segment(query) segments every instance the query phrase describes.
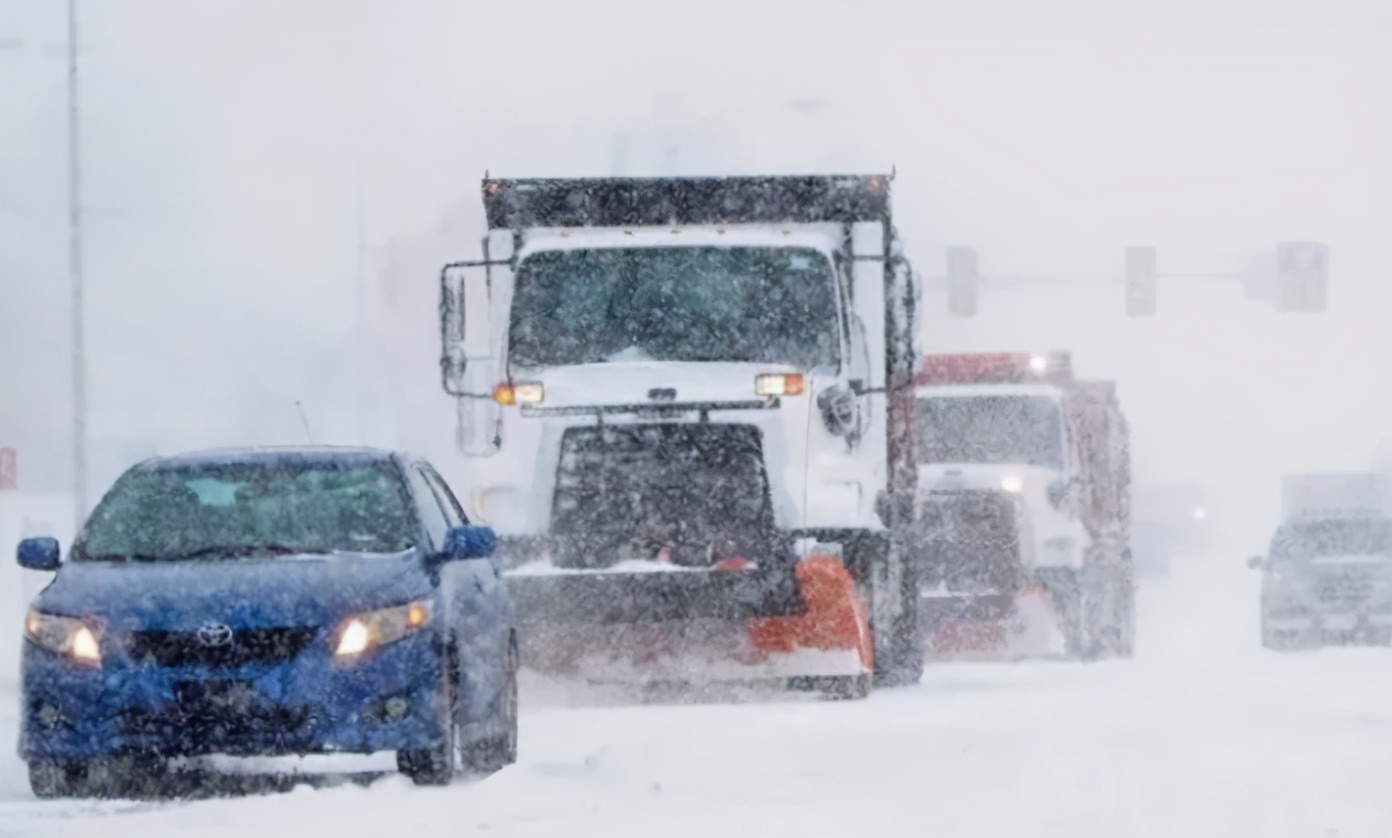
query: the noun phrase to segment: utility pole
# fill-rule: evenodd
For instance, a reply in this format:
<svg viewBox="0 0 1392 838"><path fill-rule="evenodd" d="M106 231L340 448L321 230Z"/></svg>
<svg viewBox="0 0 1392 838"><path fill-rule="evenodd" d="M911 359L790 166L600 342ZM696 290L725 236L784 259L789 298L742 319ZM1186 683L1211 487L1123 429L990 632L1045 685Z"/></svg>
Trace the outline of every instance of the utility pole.
<svg viewBox="0 0 1392 838"><path fill-rule="evenodd" d="M68 28L68 74L69 262L71 291L73 446L74 535L81 529L87 510L87 433L85 347L83 307L83 282L81 238L79 117L77 0L67 0Z"/></svg>

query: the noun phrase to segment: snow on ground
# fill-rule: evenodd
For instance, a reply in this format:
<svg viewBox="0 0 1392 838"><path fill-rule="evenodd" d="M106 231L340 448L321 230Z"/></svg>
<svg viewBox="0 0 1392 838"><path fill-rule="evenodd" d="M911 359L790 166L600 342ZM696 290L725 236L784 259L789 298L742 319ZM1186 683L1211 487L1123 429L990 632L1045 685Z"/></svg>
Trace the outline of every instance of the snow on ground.
<svg viewBox="0 0 1392 838"><path fill-rule="evenodd" d="M1201 836L1347 836L1387 834L1392 815L1392 649L1355 649L1283 656L1262 651L1256 644L1255 578L1241 573L1240 561L1224 559L1224 572L1149 584L1142 591L1140 644L1135 661L1094 664L935 664L916 688L880 691L864 702L768 701L738 705L568 707L553 693L529 695L523 718L520 763L490 778L441 789L417 789L394 775L365 788L299 789L287 794L181 803L35 801L28 794L21 763L14 757L14 700L6 697L0 719L0 836L212 836L250 834L568 836L684 835Z"/></svg>

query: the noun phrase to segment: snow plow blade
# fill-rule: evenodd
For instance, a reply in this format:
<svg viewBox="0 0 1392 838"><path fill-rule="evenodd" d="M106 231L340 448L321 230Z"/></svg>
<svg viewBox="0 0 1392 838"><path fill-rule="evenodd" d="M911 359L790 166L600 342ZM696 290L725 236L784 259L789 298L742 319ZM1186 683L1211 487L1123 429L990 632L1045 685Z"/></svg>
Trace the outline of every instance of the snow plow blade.
<svg viewBox="0 0 1392 838"><path fill-rule="evenodd" d="M939 660L1013 660L1062 656L1064 651L1063 638L1059 628L1057 609L1051 596L1043 590L1031 589L1017 595L924 596L921 601L921 618L928 657Z"/></svg>
<svg viewBox="0 0 1392 838"><path fill-rule="evenodd" d="M816 691L838 698L863 697L869 690L874 658L867 607L839 558L813 555L783 569L679 570L668 572L550 572L543 574L515 574L507 577L521 629L522 665L541 673L595 684L682 691L730 685Z"/></svg>

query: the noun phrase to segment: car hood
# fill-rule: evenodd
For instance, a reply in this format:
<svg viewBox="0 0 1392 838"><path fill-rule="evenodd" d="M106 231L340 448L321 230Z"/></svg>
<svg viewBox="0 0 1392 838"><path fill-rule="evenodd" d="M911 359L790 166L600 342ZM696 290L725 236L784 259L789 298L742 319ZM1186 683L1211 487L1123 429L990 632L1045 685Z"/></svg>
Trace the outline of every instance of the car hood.
<svg viewBox="0 0 1392 838"><path fill-rule="evenodd" d="M429 595L433 587L416 550L392 554L345 554L155 563L78 562L64 565L34 603L37 609L50 613L97 619L116 629L192 630L212 620L234 626L316 626L332 623L358 611L404 603Z"/></svg>

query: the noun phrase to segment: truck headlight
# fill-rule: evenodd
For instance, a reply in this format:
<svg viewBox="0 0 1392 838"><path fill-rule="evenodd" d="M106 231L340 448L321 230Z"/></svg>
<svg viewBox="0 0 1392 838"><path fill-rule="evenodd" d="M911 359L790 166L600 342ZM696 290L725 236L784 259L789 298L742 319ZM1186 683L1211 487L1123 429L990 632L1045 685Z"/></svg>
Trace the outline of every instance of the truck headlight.
<svg viewBox="0 0 1392 838"><path fill-rule="evenodd" d="M1024 483L1023 478L1017 475L1007 475L1002 480L1000 486L1006 492L1014 494L1022 492L1024 488Z"/></svg>
<svg viewBox="0 0 1392 838"><path fill-rule="evenodd" d="M102 629L81 619L50 614L31 609L27 613L24 626L25 637L39 647L56 654L62 655L75 664L92 667L101 667L100 634Z"/></svg>
<svg viewBox="0 0 1392 838"><path fill-rule="evenodd" d="M334 657L351 659L377 648L400 640L415 633L428 624L432 613L432 603L426 599L403 605L361 613L353 616L343 622L335 634L334 645Z"/></svg>
<svg viewBox="0 0 1392 838"><path fill-rule="evenodd" d="M755 379L755 395L766 397L771 396L795 396L803 394L805 387L805 381L802 374L770 374L758 374Z"/></svg>

